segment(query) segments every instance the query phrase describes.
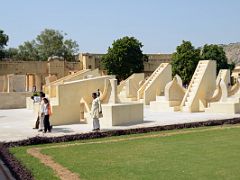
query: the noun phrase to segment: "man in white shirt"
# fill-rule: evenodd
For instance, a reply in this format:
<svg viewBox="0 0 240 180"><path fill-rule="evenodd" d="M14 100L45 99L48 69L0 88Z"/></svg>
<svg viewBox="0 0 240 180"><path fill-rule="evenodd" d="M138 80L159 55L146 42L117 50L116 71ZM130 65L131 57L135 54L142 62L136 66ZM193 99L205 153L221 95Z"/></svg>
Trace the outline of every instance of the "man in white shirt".
<svg viewBox="0 0 240 180"><path fill-rule="evenodd" d="M91 110L91 114L93 121L93 131L95 131L100 130L100 126L99 121L100 115L102 112L101 104L100 100L97 96L97 93L92 93L92 98L93 98Z"/></svg>

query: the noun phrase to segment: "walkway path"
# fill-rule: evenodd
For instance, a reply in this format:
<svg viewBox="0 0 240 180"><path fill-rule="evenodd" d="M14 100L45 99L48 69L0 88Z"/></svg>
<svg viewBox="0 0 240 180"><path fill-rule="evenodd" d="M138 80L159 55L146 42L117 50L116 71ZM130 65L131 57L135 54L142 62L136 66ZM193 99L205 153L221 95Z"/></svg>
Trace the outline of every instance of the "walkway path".
<svg viewBox="0 0 240 180"><path fill-rule="evenodd" d="M64 135L90 132L92 128L92 124L79 124L58 126L54 127L52 133L48 133L44 134L34 129L32 129L34 125L36 118L33 114L32 110L22 109L13 109L11 110L0 110L0 141L13 141L25 139L29 137L40 136L59 136ZM240 117L240 114L235 115L223 114L194 113L188 113L176 112L172 113L166 112L151 112L147 106L144 111L144 123L136 125L122 126L117 126L110 128L111 129L102 127L102 130L125 129L145 127L159 126L162 125L179 124L191 122L196 122L212 120L228 119L229 118Z"/></svg>

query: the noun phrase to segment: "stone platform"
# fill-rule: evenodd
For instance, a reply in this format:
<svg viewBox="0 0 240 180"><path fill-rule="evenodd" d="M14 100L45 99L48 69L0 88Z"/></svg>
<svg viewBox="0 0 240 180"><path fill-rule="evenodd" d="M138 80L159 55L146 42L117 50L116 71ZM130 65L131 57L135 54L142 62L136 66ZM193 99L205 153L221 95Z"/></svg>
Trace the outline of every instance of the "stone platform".
<svg viewBox="0 0 240 180"><path fill-rule="evenodd" d="M49 136L47 137L75 134L90 132L92 129L92 123L88 124L79 124L58 126L54 126L52 133L48 133L44 134L34 129L32 129L34 125L36 118L32 111L33 110L21 109L13 109L9 110L0 110L0 141L12 141L21 140L25 139L29 137L40 136ZM148 106L144 108L144 120L142 123L125 126L121 126L105 127L101 124L101 130L106 130L126 129L148 127L159 126L175 124L180 124L194 122L201 122L211 120L219 120L240 117L240 114L232 115L228 114L198 113L169 112L151 112Z"/></svg>

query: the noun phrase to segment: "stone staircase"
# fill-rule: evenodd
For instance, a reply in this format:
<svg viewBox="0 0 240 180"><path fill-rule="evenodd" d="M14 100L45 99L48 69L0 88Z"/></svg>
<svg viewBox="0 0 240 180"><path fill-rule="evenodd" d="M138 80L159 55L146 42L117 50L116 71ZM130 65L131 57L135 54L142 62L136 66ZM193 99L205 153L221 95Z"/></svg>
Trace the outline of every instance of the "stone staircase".
<svg viewBox="0 0 240 180"><path fill-rule="evenodd" d="M151 96L157 97L155 96L161 94L161 92L155 92L160 88L155 86L159 86L159 83L160 82L162 81L163 82L162 84L164 87L162 87L162 91L164 89L166 83L171 81L171 69L171 65L168 63L162 63L151 75L140 88L138 91L138 99L140 102L144 102L145 104L149 104L150 101L148 100L146 100L146 91L152 87L151 91L156 91L151 93L155 94ZM163 71L167 68L168 66L170 69L170 70L167 71L169 72L166 76L165 80L161 80L160 80L160 76L163 75L162 78L163 79L164 79ZM169 75L170 73L170 77ZM153 87L154 86L156 87Z"/></svg>
<svg viewBox="0 0 240 180"><path fill-rule="evenodd" d="M196 111L197 108L193 107L196 105L193 103L198 103L198 97L201 92L199 91L200 87L200 86L204 86L200 83L203 81L203 78L207 68L209 67L209 62L211 61L206 61L207 60L203 61L199 61L198 65L195 71L193 76L186 93L181 103L181 110L185 112L192 112ZM205 78L207 78L206 76Z"/></svg>

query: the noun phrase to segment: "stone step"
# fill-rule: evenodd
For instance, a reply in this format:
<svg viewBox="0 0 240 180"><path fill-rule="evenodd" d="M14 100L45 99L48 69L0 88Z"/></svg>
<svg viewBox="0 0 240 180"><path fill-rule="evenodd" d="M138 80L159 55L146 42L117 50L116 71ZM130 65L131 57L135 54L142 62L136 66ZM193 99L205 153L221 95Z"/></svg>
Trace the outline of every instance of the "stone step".
<svg viewBox="0 0 240 180"><path fill-rule="evenodd" d="M156 96L156 101L166 101L166 97L164 96Z"/></svg>
<svg viewBox="0 0 240 180"><path fill-rule="evenodd" d="M185 106L184 106L181 108L182 112L190 112L190 111L189 107Z"/></svg>
<svg viewBox="0 0 240 180"><path fill-rule="evenodd" d="M159 112L175 112L180 110L180 107L178 106L169 106L169 103L168 102L164 103L156 101L152 101L151 103L150 101L150 108L152 111Z"/></svg>

